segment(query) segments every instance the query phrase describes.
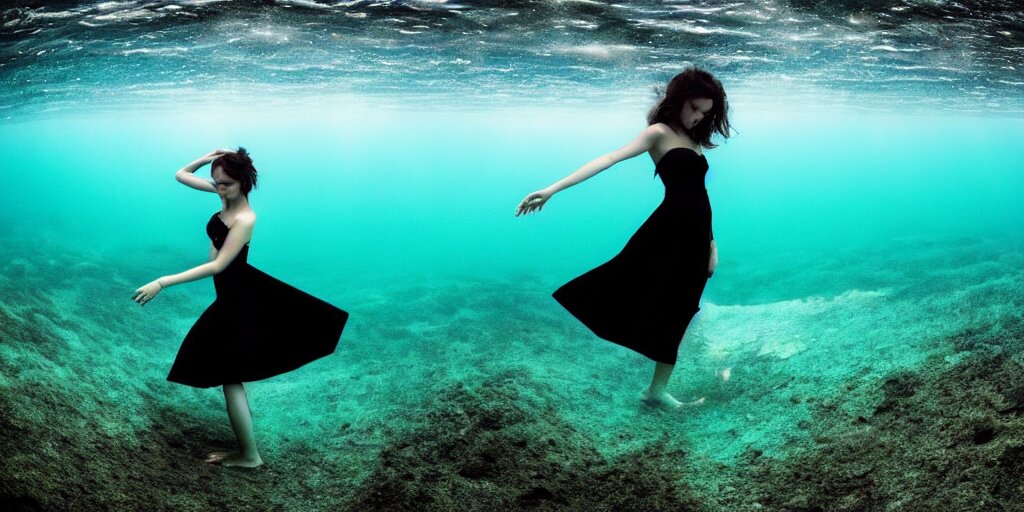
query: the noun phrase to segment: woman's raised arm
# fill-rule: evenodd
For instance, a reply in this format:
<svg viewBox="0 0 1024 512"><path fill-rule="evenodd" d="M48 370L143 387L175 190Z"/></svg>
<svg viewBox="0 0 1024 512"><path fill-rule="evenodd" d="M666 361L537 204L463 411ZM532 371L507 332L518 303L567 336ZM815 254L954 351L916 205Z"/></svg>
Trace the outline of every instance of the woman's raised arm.
<svg viewBox="0 0 1024 512"><path fill-rule="evenodd" d="M195 176L193 173L199 168L211 162L222 155L230 153L230 150L218 149L210 152L187 165L176 172L176 179L181 183L192 188L202 191L216 193L216 188L211 182Z"/></svg>

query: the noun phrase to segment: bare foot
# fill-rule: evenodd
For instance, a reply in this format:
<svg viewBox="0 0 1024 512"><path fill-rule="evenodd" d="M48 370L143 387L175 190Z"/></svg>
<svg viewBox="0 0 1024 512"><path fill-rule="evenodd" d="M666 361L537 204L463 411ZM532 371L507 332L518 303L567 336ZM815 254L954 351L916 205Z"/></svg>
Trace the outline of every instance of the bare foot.
<svg viewBox="0 0 1024 512"><path fill-rule="evenodd" d="M214 452L209 454L206 463L219 464L224 466L239 467L254 468L262 465L262 460L258 455L251 457L244 457L237 451L229 452Z"/></svg>
<svg viewBox="0 0 1024 512"><path fill-rule="evenodd" d="M672 409L679 408L686 406L693 406L702 404L706 399L703 397L694 401L686 403L678 401L665 390L655 391L648 389L642 393L641 398L642 402L653 407L663 407Z"/></svg>
<svg viewBox="0 0 1024 512"><path fill-rule="evenodd" d="M218 463L228 456L236 456L240 453L236 451L224 451L220 452L211 452L208 456L206 460L207 463Z"/></svg>

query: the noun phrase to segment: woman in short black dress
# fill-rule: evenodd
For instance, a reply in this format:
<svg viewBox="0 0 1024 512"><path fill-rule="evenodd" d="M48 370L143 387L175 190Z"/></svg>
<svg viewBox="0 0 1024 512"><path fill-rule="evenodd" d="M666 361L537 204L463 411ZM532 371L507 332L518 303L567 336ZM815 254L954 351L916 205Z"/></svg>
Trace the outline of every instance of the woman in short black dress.
<svg viewBox="0 0 1024 512"><path fill-rule="evenodd" d="M201 191L217 193L221 200L221 209L212 215L205 228L211 241L209 262L180 273L161 277L135 290L133 300L144 306L166 287L212 276L217 296L186 335L167 378L171 381L195 387L223 386L229 418L238 441L238 451L210 453L207 462L232 466L255 467L262 464L255 442L250 412L243 383L260 380L292 370L334 351L348 317L346 312L276 279L249 265L247 258L257 216L249 206L248 194L256 185L257 173L244 147L235 152L216 149L177 171L178 182ZM213 183L192 175L199 168L210 162Z"/></svg>
<svg viewBox="0 0 1024 512"><path fill-rule="evenodd" d="M717 266L718 254L711 227L711 208L703 181L709 165L701 150L717 146L710 141L713 133L729 137L726 94L720 82L708 72L698 68L689 68L673 78L666 88L664 95L648 115L648 127L630 143L621 148L591 161L549 187L527 195L517 208L517 216L539 210L557 192L588 179L619 162L647 152L655 163L655 171L666 187L664 200L631 238L619 254L607 262L567 283L554 293L554 298L598 336L637 351L656 362L652 383L642 396L643 401L653 405L676 407L683 405L667 392L666 387L676 361L678 348L689 323L699 309L699 301L706 283Z"/></svg>

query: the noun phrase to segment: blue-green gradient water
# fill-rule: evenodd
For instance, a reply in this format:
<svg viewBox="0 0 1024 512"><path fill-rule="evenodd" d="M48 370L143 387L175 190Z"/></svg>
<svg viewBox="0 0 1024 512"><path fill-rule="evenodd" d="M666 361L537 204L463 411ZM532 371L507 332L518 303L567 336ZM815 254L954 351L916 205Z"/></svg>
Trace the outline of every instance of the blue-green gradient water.
<svg viewBox="0 0 1024 512"><path fill-rule="evenodd" d="M250 150L260 174L259 188L249 197L259 219L251 256L254 264L301 279L330 274L342 282L367 276L384 281L420 274L453 274L477 276L522 273L567 277L613 256L660 200L663 189L646 154L625 162L559 195L540 214L516 219L512 214L521 197L564 176L588 160L627 143L644 128L644 110L635 109L506 107L483 109L376 109L353 98L350 104L329 103L315 110L258 111L211 107L147 111L144 106L125 105L123 113L73 114L7 121L0 132L0 148L5 156L0 182L5 198L0 210L7 223L69 236L98 249L119 251L129 266L135 249L159 245L203 259L207 248L203 223L221 206L218 196L190 190L174 180L174 171L212 148L244 146ZM999 236L1018 240L1024 232L1024 122L996 115L841 111L782 103L772 108L747 107L740 95L732 104L736 136L707 154L710 165L707 181L723 268L715 281L728 281L732 264L754 265L776 254L821 255L846 247L884 246L889 239L905 237ZM723 294L713 281L707 294L722 302L745 302L744 294L790 296L790 290L732 290L738 295Z"/></svg>
<svg viewBox="0 0 1024 512"><path fill-rule="evenodd" d="M757 2L427 1L198 1L18 2L0 6L0 501L27 510L844 510L1020 510L1024 503L1024 198L1024 30L1019 2L905 0L891 4L778 0ZM683 341L668 392L694 406L676 410L647 407L636 398L651 380L652 360L598 338L550 297L555 288L613 257L661 201L664 189L648 156L640 155L554 196L538 214L513 216L522 198L637 137L660 86L689 65L701 65L722 80L728 95L734 137L705 152L719 264ZM336 351L299 369L246 386L265 468L243 474L204 464L205 453L234 445L219 391L170 384L165 378L183 337L216 295L210 278L168 288L143 309L129 299L137 286L206 263L210 243L204 228L221 199L177 183L175 171L214 148L247 148L260 175L249 202L258 216L248 263L352 314Z"/></svg>

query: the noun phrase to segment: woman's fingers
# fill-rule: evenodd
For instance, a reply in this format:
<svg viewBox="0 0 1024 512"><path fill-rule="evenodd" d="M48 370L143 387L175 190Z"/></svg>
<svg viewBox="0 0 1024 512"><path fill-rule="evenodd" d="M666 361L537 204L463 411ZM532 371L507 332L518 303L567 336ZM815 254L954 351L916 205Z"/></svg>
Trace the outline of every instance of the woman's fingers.
<svg viewBox="0 0 1024 512"><path fill-rule="evenodd" d="M151 295L145 291L144 287L138 289L133 293L132 298L133 301L139 303L140 305L144 305L154 298L156 294L155 293Z"/></svg>
<svg viewBox="0 0 1024 512"><path fill-rule="evenodd" d="M516 209L515 215L517 216L529 213L531 210L529 203L529 197L522 200Z"/></svg>
<svg viewBox="0 0 1024 512"><path fill-rule="evenodd" d="M208 160L207 164L226 154L231 153L231 150L221 149L215 149L204 155L203 159Z"/></svg>
<svg viewBox="0 0 1024 512"><path fill-rule="evenodd" d="M515 214L516 216L528 214L542 209L547 199L543 194L534 192L524 198L518 206Z"/></svg>

